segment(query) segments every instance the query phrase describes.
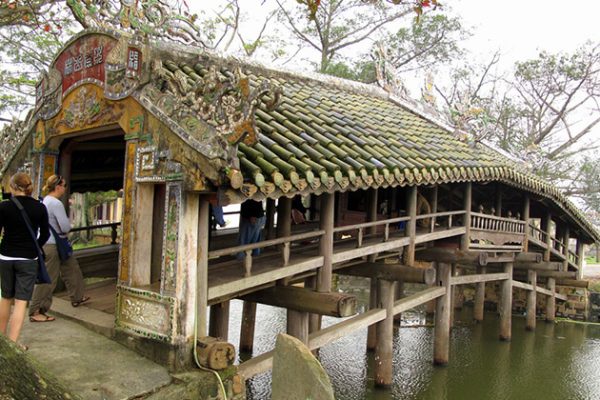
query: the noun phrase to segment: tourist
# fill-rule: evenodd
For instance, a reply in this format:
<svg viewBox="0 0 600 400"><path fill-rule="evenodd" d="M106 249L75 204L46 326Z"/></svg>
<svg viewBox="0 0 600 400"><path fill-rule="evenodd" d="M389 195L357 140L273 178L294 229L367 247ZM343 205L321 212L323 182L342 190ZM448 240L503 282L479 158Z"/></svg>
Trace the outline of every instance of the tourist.
<svg viewBox="0 0 600 400"><path fill-rule="evenodd" d="M262 204L262 202L253 200L247 200L241 205L240 212L239 235L239 244L242 245L259 242L261 239L261 230L265 223L265 216ZM257 248L252 250L252 255L256 256L260 254L260 249ZM236 258L243 259L246 255L241 251Z"/></svg>
<svg viewBox="0 0 600 400"><path fill-rule="evenodd" d="M0 203L0 229L3 234L0 246L0 274L1 288L0 315L0 332L13 341L17 343L27 310L27 302L31 299L38 271L38 246L43 246L49 238L48 217L46 207L38 201L31 197L33 186L30 176L24 173L17 173L10 178L10 188L13 196L22 206L29 219L32 233L30 232L17 205L12 201L8 200ZM39 231L36 245L32 234ZM19 344L22 350L27 350L26 346ZM14 304L11 316L11 306Z"/></svg>
<svg viewBox="0 0 600 400"><path fill-rule="evenodd" d="M64 282L73 307L77 307L91 299L84 295L84 286L83 277L78 263L73 254L65 260L61 260L57 248L56 240L52 235L44 247L44 251L46 255L46 263L52 282L48 284L36 285L29 309L30 322L49 322L54 319L46 315L52 304L52 297L59 275ZM44 191L48 193L44 198L43 202L48 211L49 224L61 238L66 238L67 234L72 228L64 206L60 199L66 192L67 183L60 175L52 175L47 179Z"/></svg>

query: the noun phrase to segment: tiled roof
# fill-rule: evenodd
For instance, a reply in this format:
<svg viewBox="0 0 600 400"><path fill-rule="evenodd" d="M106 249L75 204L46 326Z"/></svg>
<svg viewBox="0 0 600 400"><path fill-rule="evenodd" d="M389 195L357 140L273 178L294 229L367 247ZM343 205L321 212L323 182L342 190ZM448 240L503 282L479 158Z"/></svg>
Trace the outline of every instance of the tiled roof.
<svg viewBox="0 0 600 400"><path fill-rule="evenodd" d="M250 66L244 71L255 85L266 78L282 88L282 97L279 106L272 112L260 107L256 113L257 126L260 131L259 142L252 146L239 143L238 155L244 180L266 195L274 197L299 193L364 189L371 187L475 181L498 181L548 198L586 228L595 240L600 240L600 235L576 206L565 197L557 188L526 172L514 162L485 146L470 144L460 139L447 127L392 96L380 89L328 77L305 76ZM165 61L165 65L170 71L182 70L194 81L208 72L208 66L198 63L194 66Z"/></svg>

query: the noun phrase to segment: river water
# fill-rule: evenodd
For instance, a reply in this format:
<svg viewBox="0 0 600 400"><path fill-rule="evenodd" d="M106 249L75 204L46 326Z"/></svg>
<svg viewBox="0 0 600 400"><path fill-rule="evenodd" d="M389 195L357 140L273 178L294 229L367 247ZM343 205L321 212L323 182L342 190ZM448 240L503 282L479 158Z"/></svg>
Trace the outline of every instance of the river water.
<svg viewBox="0 0 600 400"><path fill-rule="evenodd" d="M600 399L600 325L565 322L549 324L539 319L535 333L525 331L525 319L521 316L513 316L512 341L503 343L498 339L499 325L496 313L487 312L483 323L473 323L470 306L456 313L456 322L451 334L450 364L445 367L433 367L433 328L426 324L424 312L416 311L403 314L401 327L394 330L394 382L390 389L373 388L373 355L366 351L366 328L321 348L320 360L331 379L337 400L441 400L445 399L510 400L585 400ZM283 309L258 305L254 356L274 348L276 333L285 332L285 313ZM341 291L357 294L360 309L366 307L369 282L365 279L340 279L336 282ZM248 400L265 400L270 398L270 372L253 378L248 384ZM242 303L234 300L231 306L230 341L238 345ZM324 326L339 322L339 318L324 318ZM247 359L248 355L241 354L239 361Z"/></svg>

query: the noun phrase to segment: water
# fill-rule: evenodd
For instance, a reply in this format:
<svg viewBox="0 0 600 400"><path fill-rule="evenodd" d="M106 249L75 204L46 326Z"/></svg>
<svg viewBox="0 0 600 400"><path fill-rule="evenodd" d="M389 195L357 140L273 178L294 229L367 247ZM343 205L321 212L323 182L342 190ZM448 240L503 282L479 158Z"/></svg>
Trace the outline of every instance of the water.
<svg viewBox="0 0 600 400"><path fill-rule="evenodd" d="M495 313L486 313L484 322L480 324L473 323L471 308L466 308L456 315L457 320L452 331L449 366L433 367L433 328L426 326L423 313L415 312L403 314L403 324L415 325L394 330L394 380L391 389L373 388L373 355L366 352L366 328L321 348L320 360L332 380L337 400L444 400L482 399L489 400L585 400L600 399L600 325L572 323L549 324L539 321L535 332L525 332L525 319L516 315L513 319L512 342L502 342L498 339L499 323ZM285 313L283 309L258 305L254 355L273 349L277 332L285 332ZM253 378L248 385L248 398L254 400L270 399L270 372ZM338 283L343 290L357 295L361 307L365 307L368 296L368 281L359 279L341 279ZM238 344L242 302L234 301L231 308L230 342ZM340 319L325 318L324 325L336 324Z"/></svg>

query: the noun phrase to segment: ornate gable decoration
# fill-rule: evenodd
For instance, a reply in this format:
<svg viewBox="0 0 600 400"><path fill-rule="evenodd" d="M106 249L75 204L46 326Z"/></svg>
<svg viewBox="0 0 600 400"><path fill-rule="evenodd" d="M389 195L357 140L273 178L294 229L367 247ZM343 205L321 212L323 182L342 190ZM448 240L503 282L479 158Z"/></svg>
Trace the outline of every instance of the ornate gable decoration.
<svg viewBox="0 0 600 400"><path fill-rule="evenodd" d="M104 89L105 97L112 100L121 99L130 95L139 85L143 77L143 54L144 46L140 41L133 37L98 31L88 31L82 33L69 42L58 55L47 72L42 77L36 88L36 111L39 117L45 120L49 119L57 115L61 108L63 98L76 88L85 84L92 83Z"/></svg>

